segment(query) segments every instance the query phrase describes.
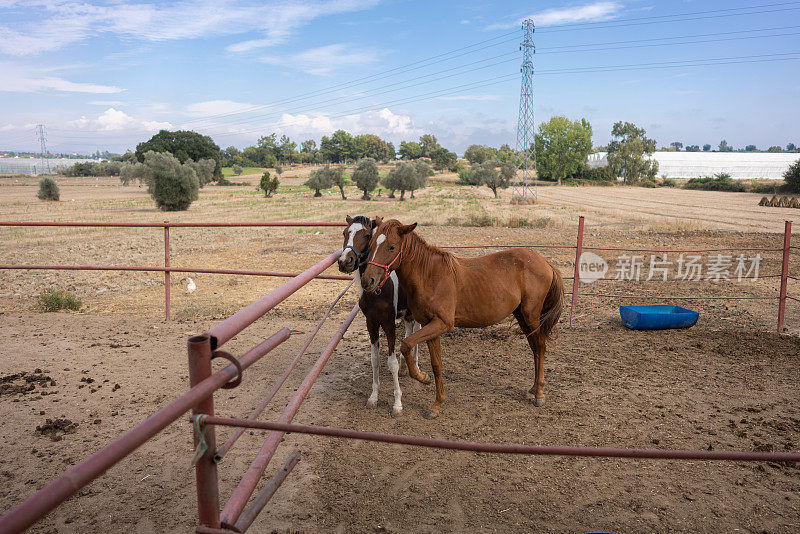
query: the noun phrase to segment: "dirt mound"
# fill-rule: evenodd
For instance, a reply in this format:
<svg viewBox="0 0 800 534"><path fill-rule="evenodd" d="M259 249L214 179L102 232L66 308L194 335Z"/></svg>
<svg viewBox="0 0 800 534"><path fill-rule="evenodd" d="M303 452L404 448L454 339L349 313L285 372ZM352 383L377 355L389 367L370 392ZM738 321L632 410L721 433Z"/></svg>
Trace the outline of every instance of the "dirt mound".
<svg viewBox="0 0 800 534"><path fill-rule="evenodd" d="M43 373L41 369L36 369L32 374L25 371L0 377L0 396L7 395L23 395L35 392L37 386L41 388L45 388L56 385L55 381L49 376Z"/></svg>
<svg viewBox="0 0 800 534"><path fill-rule="evenodd" d="M78 427L78 423L75 423L65 418L54 419L47 418L45 423L36 427L36 432L45 436L49 436L52 441L60 441L64 435L74 433Z"/></svg>

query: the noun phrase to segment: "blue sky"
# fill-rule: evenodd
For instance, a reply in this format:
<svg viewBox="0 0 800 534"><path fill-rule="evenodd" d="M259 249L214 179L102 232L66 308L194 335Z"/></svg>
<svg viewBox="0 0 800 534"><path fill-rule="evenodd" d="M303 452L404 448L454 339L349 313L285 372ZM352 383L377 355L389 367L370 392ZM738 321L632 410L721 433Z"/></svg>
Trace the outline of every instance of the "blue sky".
<svg viewBox="0 0 800 534"><path fill-rule="evenodd" d="M212 136L221 147L252 145L260 135L275 132L300 140L321 137L341 127L354 133L373 132L396 143L433 132L444 146L461 153L468 144L514 145L519 95L520 21L529 16L536 22L534 91L536 124L558 114L591 121L595 145L607 144L614 121L627 120L642 127L663 146L677 140L687 144L718 144L722 138L737 147L800 144L800 2L756 1L558 1L524 2L364 0L204 1L163 2L129 1L0 1L0 150L35 150L34 124L45 124L51 151L125 151L161 128L192 129Z"/></svg>

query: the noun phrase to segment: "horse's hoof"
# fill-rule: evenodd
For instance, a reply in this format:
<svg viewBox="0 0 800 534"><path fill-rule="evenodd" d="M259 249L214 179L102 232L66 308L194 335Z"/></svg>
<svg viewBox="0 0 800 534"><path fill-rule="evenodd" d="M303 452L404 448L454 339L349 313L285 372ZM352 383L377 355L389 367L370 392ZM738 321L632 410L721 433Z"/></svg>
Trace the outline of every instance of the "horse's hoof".
<svg viewBox="0 0 800 534"><path fill-rule="evenodd" d="M526 395L526 399L532 402L533 402L534 406L539 407L543 406L545 401L545 398L539 398L535 397L535 394L531 392L527 392Z"/></svg>
<svg viewBox="0 0 800 534"><path fill-rule="evenodd" d="M424 414L424 417L429 420L437 418L439 414L433 411L429 411Z"/></svg>
<svg viewBox="0 0 800 534"><path fill-rule="evenodd" d="M391 416L394 418L398 418L402 416L403 414L403 409L401 408L399 409L393 409L391 413Z"/></svg>
<svg viewBox="0 0 800 534"><path fill-rule="evenodd" d="M421 373L421 378L417 379L422 383L425 384L429 384L431 381L430 375L426 373L422 372Z"/></svg>
<svg viewBox="0 0 800 534"><path fill-rule="evenodd" d="M377 400L368 399L366 402L366 407L369 408L373 409L376 408L378 403Z"/></svg>

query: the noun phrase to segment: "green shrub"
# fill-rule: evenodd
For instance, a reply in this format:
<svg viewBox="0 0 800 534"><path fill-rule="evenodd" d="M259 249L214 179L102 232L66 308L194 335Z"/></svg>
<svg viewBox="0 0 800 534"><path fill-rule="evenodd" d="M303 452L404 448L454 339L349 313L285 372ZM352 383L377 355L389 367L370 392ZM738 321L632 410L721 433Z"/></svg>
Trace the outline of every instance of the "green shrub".
<svg viewBox="0 0 800 534"><path fill-rule="evenodd" d="M796 160L784 174L783 177L790 191L796 193L800 193L800 159Z"/></svg>
<svg viewBox="0 0 800 534"><path fill-rule="evenodd" d="M270 177L270 171L265 170L261 178L259 188L264 191L265 195L267 198L271 197L273 193L277 191L279 184L278 177Z"/></svg>
<svg viewBox="0 0 800 534"><path fill-rule="evenodd" d="M47 200L58 201L60 197L60 191L54 179L48 176L49 177L43 177L39 182L39 189L37 197L42 200Z"/></svg>
<svg viewBox="0 0 800 534"><path fill-rule="evenodd" d="M232 168L233 174L237 176L241 175L243 173L243 169L240 165L236 164L234 164Z"/></svg>
<svg viewBox="0 0 800 534"><path fill-rule="evenodd" d="M472 186L479 185L475 181L475 176L472 170L467 168L463 168L458 171L459 182L463 185L474 185Z"/></svg>
<svg viewBox="0 0 800 534"><path fill-rule="evenodd" d="M658 185L661 187L671 187L673 188L677 186L677 182L673 179L664 177Z"/></svg>
<svg viewBox="0 0 800 534"><path fill-rule="evenodd" d="M698 178L693 178L689 180L685 186L686 189L697 190L715 191L736 192L745 192L744 184L738 181L734 181L728 173L719 173L710 178L709 176Z"/></svg>
<svg viewBox="0 0 800 534"><path fill-rule="evenodd" d="M152 174L149 168L144 163L134 162L129 162L122 165L119 177L122 184L126 186L130 184L136 179L141 184L148 184L150 179L152 178Z"/></svg>
<svg viewBox="0 0 800 534"><path fill-rule="evenodd" d="M64 291L49 288L42 291L38 297L38 302L39 308L46 312L53 312L65 309L69 310L78 311L82 305L82 301L72 293Z"/></svg>
<svg viewBox="0 0 800 534"><path fill-rule="evenodd" d="M178 159L166 152L157 152L149 151L144 155L145 163L152 173L152 178L148 185L148 190L158 207L165 211L182 211L188 209L192 202L198 199L200 185L196 174L190 165L180 163Z"/></svg>
<svg viewBox="0 0 800 534"><path fill-rule="evenodd" d="M613 170L610 166L603 166L592 168L590 168L584 164L576 173L569 178L572 180L582 180L594 182L612 182L616 181L616 176Z"/></svg>

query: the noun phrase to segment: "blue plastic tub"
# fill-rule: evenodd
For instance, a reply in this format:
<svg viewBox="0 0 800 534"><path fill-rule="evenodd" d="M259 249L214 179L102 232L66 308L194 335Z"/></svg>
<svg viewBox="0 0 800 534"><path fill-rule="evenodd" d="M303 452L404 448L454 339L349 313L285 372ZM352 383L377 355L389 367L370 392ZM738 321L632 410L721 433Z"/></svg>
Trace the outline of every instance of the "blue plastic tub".
<svg viewBox="0 0 800 534"><path fill-rule="evenodd" d="M696 324L700 313L675 305L635 305L633 306L620 306L620 315L623 323L628 329L645 330L688 328Z"/></svg>

